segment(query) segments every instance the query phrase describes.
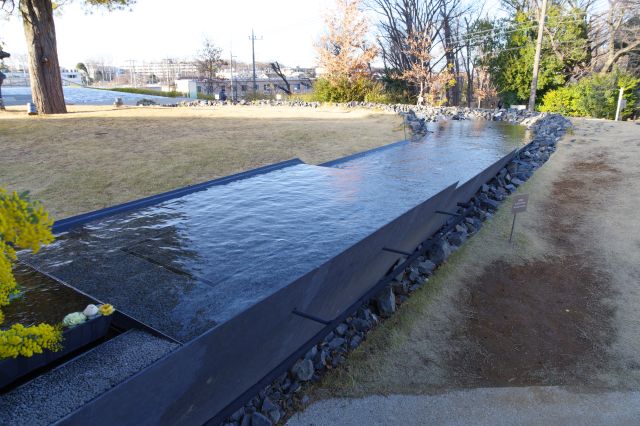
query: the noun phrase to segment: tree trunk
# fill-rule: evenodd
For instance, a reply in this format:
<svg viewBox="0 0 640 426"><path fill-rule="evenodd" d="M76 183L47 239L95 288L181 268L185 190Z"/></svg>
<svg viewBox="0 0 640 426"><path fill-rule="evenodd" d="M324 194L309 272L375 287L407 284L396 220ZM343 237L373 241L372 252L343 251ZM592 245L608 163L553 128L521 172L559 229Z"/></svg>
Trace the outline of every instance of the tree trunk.
<svg viewBox="0 0 640 426"><path fill-rule="evenodd" d="M31 89L33 101L39 113L48 114L67 113L64 99L60 69L58 61L55 28L51 0L20 0L19 6L23 21L23 25L28 49Z"/></svg>
<svg viewBox="0 0 640 426"><path fill-rule="evenodd" d="M451 87L448 83L446 90L447 102L447 106L459 106L459 87L456 62L456 54L454 51L453 37L450 22L450 17L448 16L443 16L444 20L443 26L444 34L444 45L447 70L454 74L456 83Z"/></svg>
<svg viewBox="0 0 640 426"><path fill-rule="evenodd" d="M467 107L471 108L472 106L473 90L474 79L473 81L473 70L469 70L467 73Z"/></svg>

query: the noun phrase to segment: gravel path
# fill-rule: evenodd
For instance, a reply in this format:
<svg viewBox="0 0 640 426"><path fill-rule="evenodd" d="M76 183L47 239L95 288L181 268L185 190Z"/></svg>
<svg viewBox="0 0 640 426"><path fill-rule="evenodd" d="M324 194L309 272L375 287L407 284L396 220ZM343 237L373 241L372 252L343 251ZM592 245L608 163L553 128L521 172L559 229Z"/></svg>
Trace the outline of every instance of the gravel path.
<svg viewBox="0 0 640 426"><path fill-rule="evenodd" d="M0 396L0 425L45 425L55 422L107 390L115 386L172 350L179 345L156 337L141 331L133 330L122 334L78 357L8 393Z"/></svg>
<svg viewBox="0 0 640 426"><path fill-rule="evenodd" d="M408 425L485 425L489 426L521 424L526 425L552 424L557 425L635 425L640 417L640 392L610 392L599 394L575 393L568 389L556 387L523 387L519 388L482 388L460 391L439 395L405 396L397 395L387 396L372 396L359 399L335 399L322 401L311 406L306 411L291 418L287 426L320 426L339 425L344 426Z"/></svg>

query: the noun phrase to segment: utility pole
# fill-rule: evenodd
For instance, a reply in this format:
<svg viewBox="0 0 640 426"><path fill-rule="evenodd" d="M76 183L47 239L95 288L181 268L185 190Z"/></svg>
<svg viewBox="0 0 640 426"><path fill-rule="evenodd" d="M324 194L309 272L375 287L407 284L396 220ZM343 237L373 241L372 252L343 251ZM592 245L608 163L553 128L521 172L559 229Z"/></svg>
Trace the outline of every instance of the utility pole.
<svg viewBox="0 0 640 426"><path fill-rule="evenodd" d="M130 76L130 84L134 87L136 87L135 66L135 63L136 61L132 59L131 59L126 62L129 62Z"/></svg>
<svg viewBox="0 0 640 426"><path fill-rule="evenodd" d="M254 35L254 31L252 28L250 39L252 43L252 47L253 79L253 94L255 95L257 91L256 75L255 54L255 41L258 40L258 41L263 39L262 37L258 38Z"/></svg>
<svg viewBox="0 0 640 426"><path fill-rule="evenodd" d="M535 110L536 93L537 89L539 66L542 46L544 27L546 15L547 0L542 0L542 4L540 12L535 56L534 59L533 72L528 110L532 112Z"/></svg>
<svg viewBox="0 0 640 426"><path fill-rule="evenodd" d="M230 70L231 90L231 97L233 101L237 101L237 91L235 86L234 86L233 65L233 60L235 56L233 54L231 48L230 50Z"/></svg>

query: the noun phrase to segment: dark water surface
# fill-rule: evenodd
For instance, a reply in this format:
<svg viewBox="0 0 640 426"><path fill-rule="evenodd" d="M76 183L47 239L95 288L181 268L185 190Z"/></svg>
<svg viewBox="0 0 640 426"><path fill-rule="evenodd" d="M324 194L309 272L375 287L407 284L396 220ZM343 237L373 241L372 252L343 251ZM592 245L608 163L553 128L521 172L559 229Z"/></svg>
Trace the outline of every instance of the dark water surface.
<svg viewBox="0 0 640 426"><path fill-rule="evenodd" d="M463 183L523 143L525 135L522 128L505 124L479 121L433 123L432 132L423 142L406 143L326 167L301 164L204 190L148 207L86 224L60 236L55 243L36 256L27 256L27 260L85 292L182 341L196 337L214 325L223 322L328 260L454 182Z"/></svg>
<svg viewBox="0 0 640 426"><path fill-rule="evenodd" d="M72 312L83 311L88 304L95 303L91 299L64 285L18 262L14 269L14 274L19 285L19 294L11 299L10 304L2 308L6 320L2 325L4 329L14 324L20 323L26 326L35 325L42 323L56 324L61 323L65 315Z"/></svg>

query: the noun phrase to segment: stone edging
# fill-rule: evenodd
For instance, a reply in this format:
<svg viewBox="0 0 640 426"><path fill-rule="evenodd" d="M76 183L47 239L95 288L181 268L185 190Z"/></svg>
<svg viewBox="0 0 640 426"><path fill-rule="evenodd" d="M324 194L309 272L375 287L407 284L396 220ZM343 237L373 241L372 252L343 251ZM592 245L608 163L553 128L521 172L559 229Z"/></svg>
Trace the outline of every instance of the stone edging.
<svg viewBox="0 0 640 426"><path fill-rule="evenodd" d="M537 115L526 110L504 109L488 109L461 107L439 107L404 104L388 104L365 102L331 103L278 100L236 101L192 100L194 101L184 101L174 104L163 104L164 107L198 107L239 105L240 106L254 106L275 107L279 106L305 108L318 108L324 106L367 109L394 113L404 116L408 125L414 136L421 136L427 133L425 122L437 122L442 119L461 120L479 119L483 120L502 121L517 123Z"/></svg>
<svg viewBox="0 0 640 426"><path fill-rule="evenodd" d="M384 319L392 315L398 306L409 298L412 293L427 283L439 265L443 262L471 236L478 232L484 221L492 217L502 202L521 185L533 175L534 171L547 161L556 148L557 142L572 125L566 117L556 114L542 114L524 119L520 122L529 128L534 136L529 144L517 154L512 161L478 191L470 201L467 215L464 220L435 244L425 255L420 257L393 280L392 284L362 306L354 315L348 318L327 335L323 342L313 347L284 374L269 385L244 406L222 423L226 426L267 426L276 424L293 413L304 408L309 402L309 397L303 392L308 383L317 382L325 371L337 367L343 363L348 352L358 347L366 337L367 333Z"/></svg>

